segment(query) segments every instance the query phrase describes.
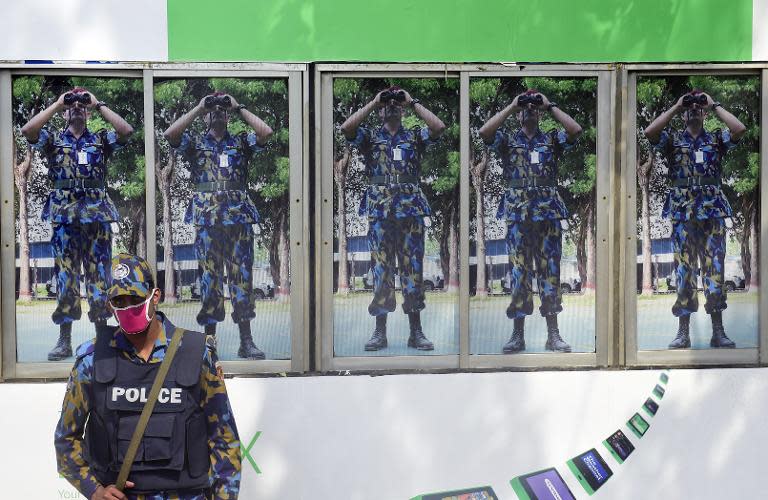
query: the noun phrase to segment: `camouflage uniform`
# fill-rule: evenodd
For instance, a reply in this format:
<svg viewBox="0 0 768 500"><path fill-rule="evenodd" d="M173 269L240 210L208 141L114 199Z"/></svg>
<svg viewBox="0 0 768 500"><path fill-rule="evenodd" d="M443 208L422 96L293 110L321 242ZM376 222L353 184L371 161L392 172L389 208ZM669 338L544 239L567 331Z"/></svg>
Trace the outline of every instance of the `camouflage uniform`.
<svg viewBox="0 0 768 500"><path fill-rule="evenodd" d="M686 129L681 132L665 128L654 148L666 157L669 171L668 176L672 183L662 211L662 217L672 219L672 238L676 264L677 300L671 310L676 317L689 315L698 310L696 275L697 261L701 260L701 269L704 279L705 309L708 314L718 313L727 308L724 280L724 264L726 247L724 219L732 216L732 209L721 188L722 158L731 149L736 146L728 130L703 131L697 138L693 138ZM675 179L710 178L702 185L674 186Z"/></svg>
<svg viewBox="0 0 768 500"><path fill-rule="evenodd" d="M532 278L535 270L541 301L540 312L542 316L555 315L563 310L560 286L560 262L562 251L560 219L565 219L569 216L565 205L557 190L557 163L562 154L574 146L567 142L567 135L564 129L543 132L539 129L530 141L521 128L511 133L505 130L498 130L489 148L495 152L501 160L505 182L522 179L547 179L552 186L507 187L502 197L496 217L507 221L507 241L511 271L511 301L507 311L508 318L523 318L533 312Z"/></svg>
<svg viewBox="0 0 768 500"><path fill-rule="evenodd" d="M56 135L43 128L36 143L31 144L46 159L48 166L48 178L54 182L54 189L50 192L42 211L42 220L51 223L53 232L51 243L54 255L57 284L57 307L52 316L54 324L70 323L81 318L79 279L81 264L84 268L87 285L87 298L90 308L88 316L91 322L103 321L111 316L106 307L106 291L108 287L112 247L111 243L112 233L110 223L118 220L118 212L105 190L106 161L124 146L120 143L116 132L103 130L93 133L86 129L80 138L76 138L68 129ZM56 184L71 180L72 186L57 188ZM90 183L84 187L83 182Z"/></svg>
<svg viewBox="0 0 768 500"><path fill-rule="evenodd" d="M414 313L425 309L425 298L423 284L423 265L425 238L424 217L431 216L431 209L418 183L394 183L370 184L361 201L358 214L369 217L368 241L373 265L374 297L368 308L370 315L377 316L395 311L395 276L396 258L399 263L399 272L404 300L402 309L406 313ZM430 136L428 127L406 130L401 126L393 136L383 126L374 132L364 127L358 128L356 137L350 141L362 154L368 176L406 175L419 177L422 157L427 148L435 142Z"/></svg>
<svg viewBox="0 0 768 500"><path fill-rule="evenodd" d="M248 164L253 154L264 150L258 145L256 133L243 133L233 136L228 133L219 142L210 134L194 136L184 132L177 150L190 163L192 183L196 184L226 181L239 184L236 189L201 191L195 190L184 217L185 223L196 225L195 253L202 272L201 283L202 306L196 321L201 325L210 325L224 320L223 274L225 261L233 310L232 317L235 323L247 322L255 317L252 273L254 236L252 225L259 221L259 215L246 190L248 179Z"/></svg>
<svg viewBox="0 0 768 500"><path fill-rule="evenodd" d="M203 500L207 498L234 499L238 498L241 473L241 458L239 437L224 383L217 373L218 360L213 342L209 341L204 352L200 381L202 399L200 403L208 423L207 430L210 452L209 483L214 497L207 496L202 492L158 492L154 494L133 495L127 490L128 498L139 500ZM94 374L94 355L96 344L95 338L81 345L77 350L75 364L71 372L60 416L55 433L55 446L59 472L86 498L90 498L100 484L89 468L83 445L83 433L93 406L104 402L93 401L90 396ZM162 313L157 312L162 322L162 329L148 363L161 363L176 328ZM120 355L134 363L146 363L118 328L109 345L118 350Z"/></svg>

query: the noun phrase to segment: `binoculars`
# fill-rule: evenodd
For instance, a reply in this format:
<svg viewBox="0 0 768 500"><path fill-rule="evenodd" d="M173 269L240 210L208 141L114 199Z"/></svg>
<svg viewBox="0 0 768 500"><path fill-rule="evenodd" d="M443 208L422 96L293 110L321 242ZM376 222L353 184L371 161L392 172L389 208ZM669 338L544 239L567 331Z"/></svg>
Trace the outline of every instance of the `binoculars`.
<svg viewBox="0 0 768 500"><path fill-rule="evenodd" d="M536 106L543 104L543 96L538 93L527 93L521 95L517 98L517 102L518 106L525 106L529 104L532 104Z"/></svg>
<svg viewBox="0 0 768 500"><path fill-rule="evenodd" d="M682 107L688 108L696 104L702 105L702 106L707 104L707 96L702 93L690 93L683 96Z"/></svg>
<svg viewBox="0 0 768 500"><path fill-rule="evenodd" d="M387 90L382 92L380 98L380 102L385 104L392 100L402 103L406 99L404 90Z"/></svg>
<svg viewBox="0 0 768 500"><path fill-rule="evenodd" d="M219 95L217 96L211 95L205 97L204 104L205 109L211 109L217 106L221 107L226 109L231 108L232 104L231 98L227 95Z"/></svg>
<svg viewBox="0 0 768 500"><path fill-rule="evenodd" d="M91 95L87 92L77 93L69 92L64 95L63 100L64 104L68 106L72 105L77 102L87 105L91 103Z"/></svg>

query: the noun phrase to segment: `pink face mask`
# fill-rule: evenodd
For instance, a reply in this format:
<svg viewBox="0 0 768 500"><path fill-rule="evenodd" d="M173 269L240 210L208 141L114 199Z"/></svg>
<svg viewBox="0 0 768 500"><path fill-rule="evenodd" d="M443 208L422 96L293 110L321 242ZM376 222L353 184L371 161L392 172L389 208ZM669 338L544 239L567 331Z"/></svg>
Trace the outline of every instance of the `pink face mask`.
<svg viewBox="0 0 768 500"><path fill-rule="evenodd" d="M122 308L112 307L116 319L123 332L130 335L140 333L146 330L152 319L148 314L149 304L154 294L152 292L147 299L142 303Z"/></svg>

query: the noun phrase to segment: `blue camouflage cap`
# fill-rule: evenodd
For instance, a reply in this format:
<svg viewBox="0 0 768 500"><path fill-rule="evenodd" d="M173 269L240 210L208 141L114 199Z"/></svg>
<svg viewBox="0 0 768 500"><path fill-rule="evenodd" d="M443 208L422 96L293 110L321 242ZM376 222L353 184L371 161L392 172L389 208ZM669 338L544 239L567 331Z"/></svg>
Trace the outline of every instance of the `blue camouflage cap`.
<svg viewBox="0 0 768 500"><path fill-rule="evenodd" d="M121 295L126 295L142 297L147 297L155 287L152 270L148 262L144 259L138 256L125 253L120 253L112 259L112 270L111 274L112 282L108 292L108 300Z"/></svg>

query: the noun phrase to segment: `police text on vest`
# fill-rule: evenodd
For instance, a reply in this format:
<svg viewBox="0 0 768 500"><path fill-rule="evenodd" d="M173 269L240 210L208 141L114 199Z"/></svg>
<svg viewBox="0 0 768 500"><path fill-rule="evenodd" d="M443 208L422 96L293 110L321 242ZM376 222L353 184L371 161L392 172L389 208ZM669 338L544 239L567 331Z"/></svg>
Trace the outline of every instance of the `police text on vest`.
<svg viewBox="0 0 768 500"><path fill-rule="evenodd" d="M146 387L138 388L126 388L113 386L111 398L114 403L122 398L128 402L139 402L146 403L148 400L148 391ZM162 403L181 404L182 388L168 388L162 387L158 396L158 402Z"/></svg>

